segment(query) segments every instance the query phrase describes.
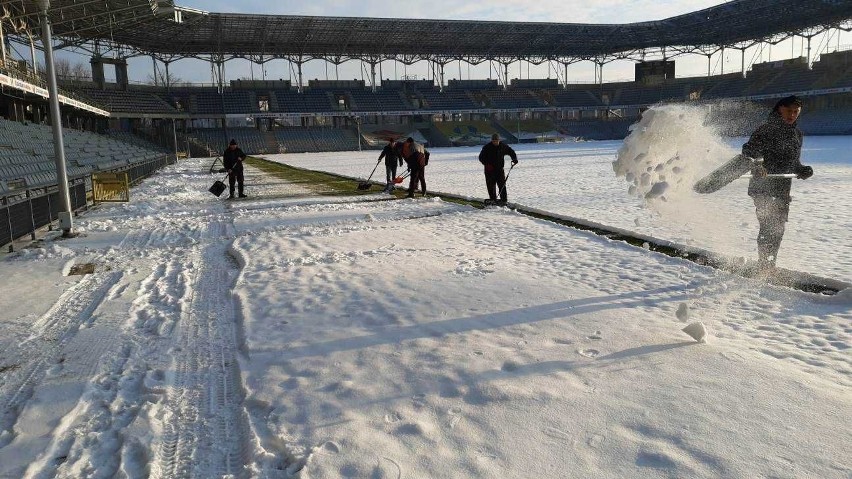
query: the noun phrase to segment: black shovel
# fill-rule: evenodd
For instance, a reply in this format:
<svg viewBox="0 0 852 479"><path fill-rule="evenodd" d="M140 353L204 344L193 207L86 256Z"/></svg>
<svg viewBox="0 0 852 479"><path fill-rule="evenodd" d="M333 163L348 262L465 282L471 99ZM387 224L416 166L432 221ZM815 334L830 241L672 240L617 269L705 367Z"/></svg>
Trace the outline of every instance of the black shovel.
<svg viewBox="0 0 852 479"><path fill-rule="evenodd" d="M228 177L228 174L221 180L216 180L213 184L208 190L217 197L221 196L227 187L225 183L224 184L224 179Z"/></svg>
<svg viewBox="0 0 852 479"><path fill-rule="evenodd" d="M360 182L357 187L358 190L369 190L373 184L369 181L375 172L377 168L381 162L381 160L379 160L367 180L365 181Z"/></svg>

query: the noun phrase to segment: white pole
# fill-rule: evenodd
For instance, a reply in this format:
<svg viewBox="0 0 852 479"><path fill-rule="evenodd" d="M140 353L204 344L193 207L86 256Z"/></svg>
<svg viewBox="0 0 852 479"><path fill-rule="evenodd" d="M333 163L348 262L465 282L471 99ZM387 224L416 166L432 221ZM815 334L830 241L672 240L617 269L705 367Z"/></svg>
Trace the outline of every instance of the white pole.
<svg viewBox="0 0 852 479"><path fill-rule="evenodd" d="M5 66L6 64L7 53L6 48L6 41L5 36L3 31L2 20L0 20L0 55L2 55L2 65Z"/></svg>
<svg viewBox="0 0 852 479"><path fill-rule="evenodd" d="M178 155L178 145L176 131L176 121L173 117L172 121L173 137L174 144L175 160L176 161L177 161Z"/></svg>
<svg viewBox="0 0 852 479"><path fill-rule="evenodd" d="M360 118L361 117L356 117L355 122L356 122L358 138L358 152L362 151L361 137Z"/></svg>
<svg viewBox="0 0 852 479"><path fill-rule="evenodd" d="M64 151L64 145L57 83L55 72L50 21L48 16L49 0L39 0L40 12L40 20L46 67L52 128L54 143L54 150L58 185L61 204L63 211L59 211L59 226L63 233L63 237L72 236L73 219L68 184L68 179Z"/></svg>

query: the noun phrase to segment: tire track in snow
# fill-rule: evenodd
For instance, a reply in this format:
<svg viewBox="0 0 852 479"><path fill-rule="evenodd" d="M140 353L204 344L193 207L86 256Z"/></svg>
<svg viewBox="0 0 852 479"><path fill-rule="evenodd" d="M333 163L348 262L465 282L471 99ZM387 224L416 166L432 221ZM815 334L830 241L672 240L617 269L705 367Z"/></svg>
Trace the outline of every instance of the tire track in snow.
<svg viewBox="0 0 852 479"><path fill-rule="evenodd" d="M178 327L178 340L173 352L173 374L168 382L169 392L162 406L163 432L158 442L151 478L200 478L230 476L235 478L248 477L255 447L246 411L238 361L239 337L231 291L237 279L237 263L229 256L226 243L218 239L228 235L233 228L224 223L213 222L205 235L211 241L193 255L193 262L198 265L195 269L189 306Z"/></svg>
<svg viewBox="0 0 852 479"><path fill-rule="evenodd" d="M98 373L94 374L74 410L65 416L57 428L52 442L45 454L28 468L27 478L115 477L120 468L126 477L147 477L150 451L144 442L126 430L148 406L159 398L156 387L163 372L155 367L165 362L168 338L185 304L187 277L183 272L183 262L179 254L172 253L162 257L156 254L144 262L153 262L152 272L143 279L131 279L115 286L108 297L117 303L111 312L125 328L122 341L111 341L109 354L95 355L104 358ZM129 264L131 271L141 266L136 260ZM138 284L138 292L130 289L132 284Z"/></svg>
<svg viewBox="0 0 852 479"><path fill-rule="evenodd" d="M13 346L15 350L12 355L21 359L23 364L4 375L0 384L0 447L4 447L14 439L14 425L37 385L42 381L49 369L56 367L63 361L63 349L74 337L82 325L91 321L93 314L104 300L113 285L120 280L122 273L117 271L85 276L61 296L51 309L34 323L35 334L20 344ZM90 357L92 368L97 362L98 357Z"/></svg>

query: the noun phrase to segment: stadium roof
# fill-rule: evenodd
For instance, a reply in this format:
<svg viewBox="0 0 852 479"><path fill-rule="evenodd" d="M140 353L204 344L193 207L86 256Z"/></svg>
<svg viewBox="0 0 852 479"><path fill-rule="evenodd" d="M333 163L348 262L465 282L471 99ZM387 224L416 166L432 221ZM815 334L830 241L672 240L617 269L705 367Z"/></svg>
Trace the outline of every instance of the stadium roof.
<svg viewBox="0 0 852 479"><path fill-rule="evenodd" d="M50 13L55 35L62 39L64 46L91 44L118 45L127 53L173 58L196 57L295 57L335 59L359 58L363 59L410 58L482 59L517 58L531 59L564 58L586 59L611 57L626 52L653 48L719 46L800 33L812 28L847 27L852 15L852 0L736 0L702 10L657 21L626 24L590 24L328 17L210 13L176 6L170 1L142 0L52 0ZM3 1L11 11L11 20L37 26L37 2L30 0Z"/></svg>

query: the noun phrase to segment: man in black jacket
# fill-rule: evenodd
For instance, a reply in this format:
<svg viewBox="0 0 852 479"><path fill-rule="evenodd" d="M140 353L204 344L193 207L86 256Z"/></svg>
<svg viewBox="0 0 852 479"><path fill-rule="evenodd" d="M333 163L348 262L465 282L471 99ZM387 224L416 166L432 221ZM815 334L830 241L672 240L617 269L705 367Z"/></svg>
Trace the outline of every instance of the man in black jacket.
<svg viewBox="0 0 852 479"><path fill-rule="evenodd" d="M236 142L233 138L229 144L228 148L223 152L223 165L228 173L229 183L229 199L233 199L235 182L238 184L238 193L240 198L245 198L244 189L244 182L243 161L246 157L245 153L238 147Z"/></svg>
<svg viewBox="0 0 852 479"><path fill-rule="evenodd" d="M423 196L426 197L425 165L428 165L430 154L423 146L414 142L413 139L410 139L408 151L408 155L405 160L411 173L407 198L414 198L414 193L419 185Z"/></svg>
<svg viewBox="0 0 852 479"><path fill-rule="evenodd" d="M377 161L385 160L386 172L386 180L387 182L386 191L390 192L393 188L394 180L396 176L397 166L402 166L404 160L397 154L397 150L395 147L395 142L392 138L388 138L388 144L383 149Z"/></svg>
<svg viewBox="0 0 852 479"><path fill-rule="evenodd" d="M800 161L803 134L797 127L797 120L802 108L802 101L794 95L779 100L771 112L766 123L757 128L742 149L743 155L756 159L747 193L753 198L760 227L757 241L760 268L774 267L783 236L788 216L791 199L790 195L792 180L788 178L767 177L767 174L796 174L798 179L807 179L813 175L813 168L802 165Z"/></svg>
<svg viewBox="0 0 852 479"><path fill-rule="evenodd" d="M518 163L517 156L514 150L506 144L501 141L499 136L496 132L489 143L484 145L479 155L479 160L484 166L484 171L489 198L491 202L495 202L497 197L497 189L499 187L500 203L505 204L507 200L507 193L505 184L504 159L506 155L511 156L512 166Z"/></svg>

